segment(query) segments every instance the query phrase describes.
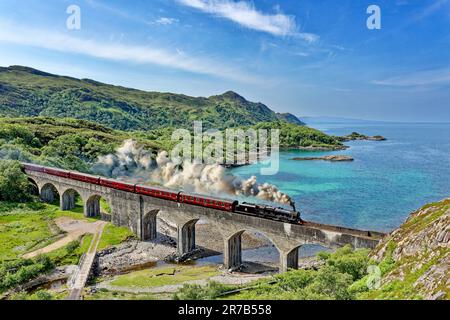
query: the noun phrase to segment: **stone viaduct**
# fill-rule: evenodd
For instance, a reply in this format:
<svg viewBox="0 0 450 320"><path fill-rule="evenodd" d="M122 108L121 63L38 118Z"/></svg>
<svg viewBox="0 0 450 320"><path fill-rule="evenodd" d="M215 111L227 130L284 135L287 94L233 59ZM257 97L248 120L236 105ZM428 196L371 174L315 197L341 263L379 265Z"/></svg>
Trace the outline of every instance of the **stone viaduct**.
<svg viewBox="0 0 450 320"><path fill-rule="evenodd" d="M375 232L371 232L307 222L303 225L286 223L257 217L249 216L155 198L148 196L127 192L38 172L26 170L26 174L37 186L42 200L50 202L56 200L55 190L59 193L61 210L72 210L75 206L75 195L79 194L84 205L84 216L89 217L101 215L100 198L106 199L112 210L110 218L113 225L129 227L141 240L154 240L157 236L157 214L163 210L177 227L177 250L179 255L187 254L195 249L195 225L201 219L206 219L214 229L210 232L217 232L223 237L224 245L224 266L228 269L236 269L242 264L241 241L241 235L248 230L256 231L266 236L275 246L278 250L280 255L280 271L298 267L298 248L305 244L318 244L328 247L338 247L349 244L356 248L375 248L383 234Z"/></svg>

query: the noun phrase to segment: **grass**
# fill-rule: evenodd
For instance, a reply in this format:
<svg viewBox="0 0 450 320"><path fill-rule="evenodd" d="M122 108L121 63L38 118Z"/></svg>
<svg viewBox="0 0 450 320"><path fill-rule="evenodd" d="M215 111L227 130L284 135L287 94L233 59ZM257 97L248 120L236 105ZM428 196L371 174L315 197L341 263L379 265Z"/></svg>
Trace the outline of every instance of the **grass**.
<svg viewBox="0 0 450 320"><path fill-rule="evenodd" d="M116 245L120 244L126 240L135 236L128 228L124 227L118 227L113 225L109 223L105 227L97 250L100 251L106 248Z"/></svg>
<svg viewBox="0 0 450 320"><path fill-rule="evenodd" d="M42 300L40 301L47 300L63 300L67 297L69 293L67 288L63 285L58 291L43 289L32 292L29 292L23 291L15 293L10 296L9 296L8 300Z"/></svg>
<svg viewBox="0 0 450 320"><path fill-rule="evenodd" d="M215 266L203 266L199 267L185 266L176 266L172 267L150 269L134 272L120 276L111 282L111 285L121 287L126 287L145 288L179 284L188 281L207 279L219 274L219 272Z"/></svg>
<svg viewBox="0 0 450 320"><path fill-rule="evenodd" d="M14 260L29 252L42 248L54 242L62 236L63 232L56 227L54 220L61 217L66 217L78 220L84 220L90 222L99 221L95 218L86 218L83 214L83 208L79 206L70 211L61 211L58 205L35 202L22 204L3 202L0 201L0 261L10 260ZM98 249L99 250L118 244L135 235L127 228L123 227L117 227L109 223L105 228ZM65 248L62 248L57 252L50 253L58 257L63 256ZM82 252L86 252L90 242L83 240L81 247L88 246ZM72 262L76 259L69 257L67 262ZM84 239L92 239L92 235L87 235Z"/></svg>
<svg viewBox="0 0 450 320"><path fill-rule="evenodd" d="M447 212L450 208L450 200L448 199L441 202L434 203L428 204L420 209L420 211L427 209L433 208L437 209L433 213L423 216L416 216L408 220L402 227L405 231L409 232L413 231L418 232L422 230L427 227Z"/></svg>
<svg viewBox="0 0 450 320"><path fill-rule="evenodd" d="M379 266L383 275L392 279L383 284L381 288L364 293L360 295L360 299L421 299L424 297L419 294L422 288L415 282L433 266L442 264L445 258L449 254L450 249L437 247L431 250L432 244L423 244L421 249L413 255L403 254L401 260L395 261L392 256L397 246L396 242L404 240L415 234L433 226L450 208L450 200L443 201L426 205L412 215L396 234L386 245L387 249ZM437 285L432 292L445 292L447 299L450 295L450 291L444 280L443 283ZM430 234L429 238L433 239L436 235ZM424 210L430 210L425 213Z"/></svg>
<svg viewBox="0 0 450 320"><path fill-rule="evenodd" d="M381 300L392 300L405 299L412 300L423 299L423 297L417 293L414 283L428 270L446 255L450 250L442 248L434 253L434 257L424 264L418 269L414 271L410 270L415 266L421 263L420 259L414 256L405 258L399 261L395 265L396 267L403 266L411 266L411 268L405 272L402 280L396 279L385 284L379 290L373 290L363 294L359 297L360 299ZM447 295L447 300L450 295L449 289L442 283L441 288Z"/></svg>
<svg viewBox="0 0 450 320"><path fill-rule="evenodd" d="M79 260L83 254L87 252L89 248L91 242L93 238L93 234L87 234L82 237L81 241L78 241L79 245L76 249L72 251L69 249L69 245L46 254L56 265L74 265L78 264Z"/></svg>
<svg viewBox="0 0 450 320"><path fill-rule="evenodd" d="M130 293L111 291L104 289L100 289L95 293L82 295L84 300L155 300L159 298L156 295L149 293L136 294Z"/></svg>
<svg viewBox="0 0 450 320"><path fill-rule="evenodd" d="M33 208L34 204L19 204L14 206L8 203L0 202L0 261L17 259L21 255L34 250L43 247L56 238L57 234L53 233L49 226L54 216L54 212L52 207L47 205L40 206L37 208Z"/></svg>
<svg viewBox="0 0 450 320"><path fill-rule="evenodd" d="M112 212L112 210L110 206L107 201L102 198L100 200L100 206L102 211L108 214L111 214Z"/></svg>

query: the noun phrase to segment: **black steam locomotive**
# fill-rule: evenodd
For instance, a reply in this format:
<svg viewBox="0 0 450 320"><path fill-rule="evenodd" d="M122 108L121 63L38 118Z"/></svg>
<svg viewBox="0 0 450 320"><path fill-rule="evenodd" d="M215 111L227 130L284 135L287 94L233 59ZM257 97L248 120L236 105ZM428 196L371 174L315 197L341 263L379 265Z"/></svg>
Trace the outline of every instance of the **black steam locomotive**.
<svg viewBox="0 0 450 320"><path fill-rule="evenodd" d="M295 210L289 210L282 208L276 208L271 206L265 205L259 205L245 202L235 206L234 211L236 213L256 216L279 221L293 223L303 223L303 222L300 216L300 212L296 211L294 206L293 209Z"/></svg>

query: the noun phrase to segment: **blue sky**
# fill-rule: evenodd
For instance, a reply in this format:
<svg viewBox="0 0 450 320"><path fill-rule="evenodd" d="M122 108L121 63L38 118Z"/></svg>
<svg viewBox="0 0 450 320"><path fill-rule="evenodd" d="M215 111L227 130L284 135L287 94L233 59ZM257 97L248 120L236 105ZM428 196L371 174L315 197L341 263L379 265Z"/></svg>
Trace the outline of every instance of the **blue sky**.
<svg viewBox="0 0 450 320"><path fill-rule="evenodd" d="M263 102L278 112L291 112L299 116L332 116L395 121L450 121L450 0L323 0L243 1L231 0L136 0L132 1L74 0L22 1L0 0L0 65L7 66L15 64L26 65L54 73L95 80L152 91L174 92L197 96L209 96L231 90L238 92L250 100ZM374 4L381 8L382 30L370 30L366 27L367 7ZM67 30L67 7L74 4L81 8L81 30Z"/></svg>

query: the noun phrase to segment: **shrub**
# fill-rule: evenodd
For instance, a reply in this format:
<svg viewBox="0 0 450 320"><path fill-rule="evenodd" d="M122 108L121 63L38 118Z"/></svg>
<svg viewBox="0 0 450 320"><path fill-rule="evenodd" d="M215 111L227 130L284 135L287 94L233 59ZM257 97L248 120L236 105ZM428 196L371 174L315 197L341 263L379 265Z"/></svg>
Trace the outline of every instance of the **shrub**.
<svg viewBox="0 0 450 320"><path fill-rule="evenodd" d="M216 298L223 293L232 289L230 287L214 281L209 281L206 286L202 286L195 284L186 284L180 289L178 293L174 295L174 300L211 300Z"/></svg>
<svg viewBox="0 0 450 320"><path fill-rule="evenodd" d="M18 285L26 282L36 277L40 274L44 273L52 269L54 266L49 257L45 256L40 256L33 260L29 260L19 259L15 261L12 261L0 263L0 292L1 292Z"/></svg>
<svg viewBox="0 0 450 320"><path fill-rule="evenodd" d="M6 160L0 160L0 200L15 202L24 202L31 199L30 198L31 185L26 175L22 172L20 163L18 161Z"/></svg>
<svg viewBox="0 0 450 320"><path fill-rule="evenodd" d="M39 300L51 300L53 298L51 294L49 292L45 291L37 291L32 297L33 301L34 299Z"/></svg>
<svg viewBox="0 0 450 320"><path fill-rule="evenodd" d="M369 251L367 250L358 250L354 251L349 245L339 249L334 253L329 255L325 260L327 261L327 265L335 267L339 272L344 273L351 275L354 281L358 280L366 275L369 261L368 255ZM321 256L324 257L324 255Z"/></svg>
<svg viewBox="0 0 450 320"><path fill-rule="evenodd" d="M70 254L74 252L75 250L79 248L80 244L80 242L76 240L72 241L66 246L66 248L67 252Z"/></svg>

